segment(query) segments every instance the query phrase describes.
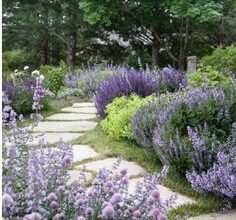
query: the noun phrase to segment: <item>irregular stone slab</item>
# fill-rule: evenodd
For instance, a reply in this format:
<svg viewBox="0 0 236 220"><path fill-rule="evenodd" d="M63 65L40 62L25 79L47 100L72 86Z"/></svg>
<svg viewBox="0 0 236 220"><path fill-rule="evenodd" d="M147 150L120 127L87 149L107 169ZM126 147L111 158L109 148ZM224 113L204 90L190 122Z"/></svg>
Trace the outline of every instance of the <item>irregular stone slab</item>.
<svg viewBox="0 0 236 220"><path fill-rule="evenodd" d="M96 118L96 115L94 114L84 114L68 113L57 113L59 114L55 114L48 117L46 117L46 120L63 121L69 121L82 120L86 120Z"/></svg>
<svg viewBox="0 0 236 220"><path fill-rule="evenodd" d="M97 113L97 112L96 108L92 107L75 108L73 108L75 107L68 107L61 109L61 112L78 113L91 114L93 114Z"/></svg>
<svg viewBox="0 0 236 220"><path fill-rule="evenodd" d="M83 160L86 159L92 158L98 156L98 155L90 146L86 145L73 145L73 162L78 162Z"/></svg>
<svg viewBox="0 0 236 220"><path fill-rule="evenodd" d="M94 103L90 102L85 102L81 103L75 103L71 106L75 108L88 107L94 107L95 106Z"/></svg>
<svg viewBox="0 0 236 220"><path fill-rule="evenodd" d="M37 126L38 127L35 127L33 131L36 132L81 132L90 130L96 127L97 123L96 122L88 121L77 121L69 122L65 121L61 122L51 121L47 121L43 122L39 122Z"/></svg>
<svg viewBox="0 0 236 220"><path fill-rule="evenodd" d="M236 218L236 209L233 209L226 213L222 214L218 213L214 213L202 215L190 218L188 219L191 220L235 220Z"/></svg>
<svg viewBox="0 0 236 220"><path fill-rule="evenodd" d="M81 167L85 166L87 170L91 170L97 172L101 169L104 168L111 169L113 165L117 160L117 158L107 158L107 159L95 161L93 162L86 163L83 165L78 166L78 168L83 168ZM119 169L126 168L128 172L128 176L135 176L140 175L145 173L145 170L140 166L133 162L125 161L127 160L122 160L121 164L119 168Z"/></svg>
<svg viewBox="0 0 236 220"><path fill-rule="evenodd" d="M33 137L34 137L32 142L29 142L29 144L33 145L37 145L39 143L39 139L43 138L44 139L46 143L50 144L54 144L60 141L60 139L61 139L66 142L68 142L78 138L84 134L80 133L45 133L43 136L37 137L41 134L39 133L32 133Z"/></svg>
<svg viewBox="0 0 236 220"><path fill-rule="evenodd" d="M70 177L68 181L68 185L70 185L75 181L79 180L80 177L81 179L81 171L79 170L70 170L69 173ZM86 179L86 181L88 181L92 180L92 174L88 172L84 172Z"/></svg>
<svg viewBox="0 0 236 220"><path fill-rule="evenodd" d="M196 202L192 199L186 196L182 195L178 193L173 192L172 190L162 185L157 185L157 189L159 189L160 193L161 200L164 201L168 199L173 195L176 194L177 196L176 202L173 206L173 207L177 207L177 206L189 203L194 203ZM138 179L133 179L129 180L129 193L134 193L136 184L138 181L142 182L143 180L143 178L136 178Z"/></svg>

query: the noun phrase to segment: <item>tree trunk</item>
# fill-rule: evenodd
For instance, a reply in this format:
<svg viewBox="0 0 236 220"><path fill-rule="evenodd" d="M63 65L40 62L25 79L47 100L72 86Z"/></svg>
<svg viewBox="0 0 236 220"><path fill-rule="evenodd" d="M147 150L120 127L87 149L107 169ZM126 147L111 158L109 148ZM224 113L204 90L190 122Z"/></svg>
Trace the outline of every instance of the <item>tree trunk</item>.
<svg viewBox="0 0 236 220"><path fill-rule="evenodd" d="M43 20L45 29L44 30L42 45L42 52L41 63L44 65L48 64L48 58L49 52L48 54L49 48L49 33L48 29L49 25L48 19L49 21L49 8L47 3L45 4L43 4Z"/></svg>
<svg viewBox="0 0 236 220"><path fill-rule="evenodd" d="M69 70L73 71L75 67L76 63L76 55L77 37L77 31L78 13L76 9L78 8L78 2L75 0L68 2L69 6L68 8L69 22L69 30L68 34L69 34L67 42L67 65L69 69Z"/></svg>
<svg viewBox="0 0 236 220"><path fill-rule="evenodd" d="M152 45L152 66L153 68L157 66L158 66L159 62L159 45L157 39L154 37Z"/></svg>
<svg viewBox="0 0 236 220"><path fill-rule="evenodd" d="M47 65L48 63L48 52L49 48L48 41L48 33L45 37L45 39L43 43L42 50L42 61L41 61L43 65Z"/></svg>
<svg viewBox="0 0 236 220"><path fill-rule="evenodd" d="M72 70L74 69L76 62L76 50L77 34L75 30L69 37L67 43L67 62L66 62L69 69Z"/></svg>

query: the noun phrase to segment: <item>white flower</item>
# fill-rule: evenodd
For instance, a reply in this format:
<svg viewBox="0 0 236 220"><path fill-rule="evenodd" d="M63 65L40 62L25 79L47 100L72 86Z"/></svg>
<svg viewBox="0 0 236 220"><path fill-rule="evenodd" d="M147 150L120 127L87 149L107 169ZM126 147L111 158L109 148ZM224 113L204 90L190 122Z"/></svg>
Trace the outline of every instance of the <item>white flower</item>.
<svg viewBox="0 0 236 220"><path fill-rule="evenodd" d="M37 70L33 70L35 71L32 71L32 75L39 75L41 73Z"/></svg>
<svg viewBox="0 0 236 220"><path fill-rule="evenodd" d="M24 69L24 71L27 71L29 68L29 66L25 66Z"/></svg>
<svg viewBox="0 0 236 220"><path fill-rule="evenodd" d="M40 77L41 80L44 80L44 75L41 74Z"/></svg>
<svg viewBox="0 0 236 220"><path fill-rule="evenodd" d="M18 71L18 69L16 69L15 68L14 73L17 73Z"/></svg>

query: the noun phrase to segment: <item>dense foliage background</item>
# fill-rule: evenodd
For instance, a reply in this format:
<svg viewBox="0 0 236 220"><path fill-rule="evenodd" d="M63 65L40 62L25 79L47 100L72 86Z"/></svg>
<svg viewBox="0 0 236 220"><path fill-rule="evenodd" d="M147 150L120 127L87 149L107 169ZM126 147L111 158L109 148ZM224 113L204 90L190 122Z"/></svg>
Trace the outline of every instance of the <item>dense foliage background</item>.
<svg viewBox="0 0 236 220"><path fill-rule="evenodd" d="M142 62L162 67L170 64L176 68L185 68L187 55L193 55L202 56L211 53L213 49L219 46L223 47L228 46L235 42L236 10L236 4L234 0L199 0L195 1L189 0L152 1L142 0L115 1L109 0L75 0L67 1L57 0L47 1L39 0L35 1L21 0L16 1L10 0L4 0L3 5L3 66L5 70L17 68L23 68L26 64L37 68L41 65L58 65L61 59L72 69L78 65L100 62L104 60L113 61L114 64L126 63L132 66L139 66L138 60ZM220 50L214 54L217 61L217 54L221 53ZM202 61L207 63L209 58Z"/></svg>

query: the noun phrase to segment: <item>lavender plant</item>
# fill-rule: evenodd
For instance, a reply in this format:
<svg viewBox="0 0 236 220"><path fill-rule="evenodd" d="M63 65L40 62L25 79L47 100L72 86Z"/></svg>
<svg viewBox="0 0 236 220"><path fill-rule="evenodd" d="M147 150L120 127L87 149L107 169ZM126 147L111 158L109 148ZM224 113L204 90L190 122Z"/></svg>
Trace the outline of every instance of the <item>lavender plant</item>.
<svg viewBox="0 0 236 220"><path fill-rule="evenodd" d="M114 98L124 96L130 95L130 94L134 93L142 97L145 97L152 94L153 93L157 93L159 92L156 84L154 78L150 75L130 69L123 72L107 80L94 95L93 98L96 107L98 111L99 116L103 118L106 116L105 109L108 104L112 102Z"/></svg>
<svg viewBox="0 0 236 220"><path fill-rule="evenodd" d="M123 67L110 65L108 64L102 64L98 65L95 65L91 67L89 67L80 73L80 78L79 83L82 87L83 92L88 95L91 95L95 93L101 86L105 81L117 74L121 72L126 69Z"/></svg>
<svg viewBox="0 0 236 220"><path fill-rule="evenodd" d="M215 160L211 167L207 171L201 172L194 170L191 172L186 172L186 176L188 180L191 184L194 190L201 192L211 192L221 196L225 196L231 199L236 199L236 178L235 174L236 170L236 160L235 162L236 154L236 125L234 122L232 129L232 133L227 139L218 149ZM200 143L202 142L198 137L199 141L195 142L194 140L194 148L201 149L196 152L199 152L197 157L201 158L201 154L206 151L205 147ZM203 159L198 159L200 161Z"/></svg>
<svg viewBox="0 0 236 220"><path fill-rule="evenodd" d="M184 72L180 71L175 69L170 66L169 66L162 69L155 69L149 70L148 68L145 72L145 73L150 74L155 77L155 79L161 92L163 93L168 91L169 92L176 92L181 88L186 87L187 84L186 79Z"/></svg>

